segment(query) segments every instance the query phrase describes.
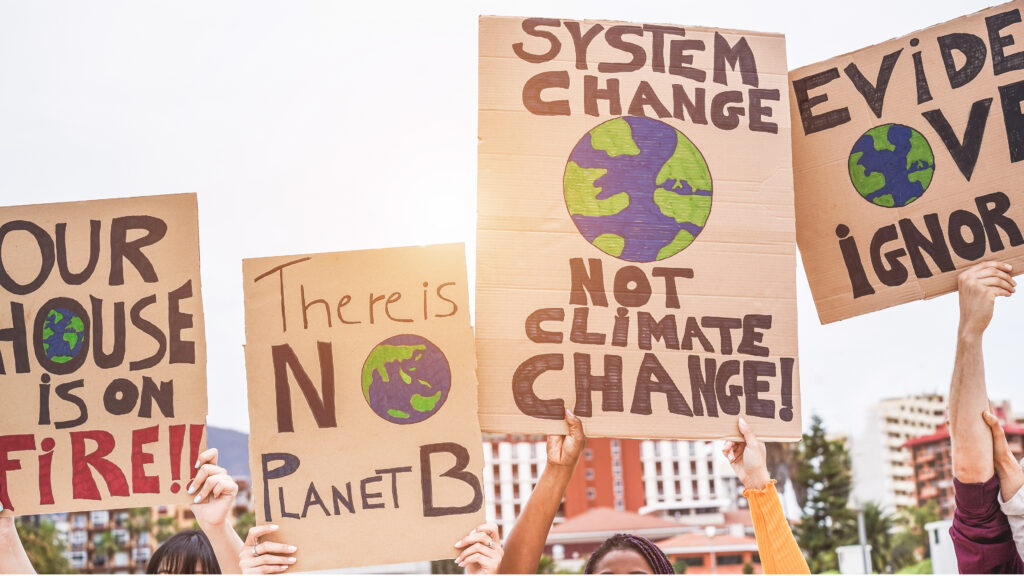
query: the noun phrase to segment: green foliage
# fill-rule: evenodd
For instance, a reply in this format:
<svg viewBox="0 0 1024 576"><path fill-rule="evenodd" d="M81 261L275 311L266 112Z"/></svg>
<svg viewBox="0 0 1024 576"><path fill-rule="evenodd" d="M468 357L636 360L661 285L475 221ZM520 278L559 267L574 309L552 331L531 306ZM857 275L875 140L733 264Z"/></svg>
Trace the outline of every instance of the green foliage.
<svg viewBox="0 0 1024 576"><path fill-rule="evenodd" d="M679 558L672 564L676 574L685 574L687 570L688 566L684 559Z"/></svg>
<svg viewBox="0 0 1024 576"><path fill-rule="evenodd" d="M894 516L886 512L875 502L871 501L864 504L862 508L867 544L871 545L871 560L872 568L875 573L884 573L889 572L888 565L892 563L892 547L893 543L892 532L896 522ZM854 544L858 542L858 537L849 543Z"/></svg>
<svg viewBox="0 0 1024 576"><path fill-rule="evenodd" d="M94 540L95 552L92 558L93 564L99 567L109 568L113 563L114 556L121 548L120 540L109 530L100 534L98 539Z"/></svg>
<svg viewBox="0 0 1024 576"><path fill-rule="evenodd" d="M243 541L247 538L248 532L250 529L256 525L255 515L251 512L246 512L246 513L238 517L235 522L233 527L235 531Z"/></svg>
<svg viewBox="0 0 1024 576"><path fill-rule="evenodd" d="M933 574L932 559L928 558L916 564L904 568L896 573L900 574Z"/></svg>
<svg viewBox="0 0 1024 576"><path fill-rule="evenodd" d="M168 539L175 535L177 531L174 517L164 517L157 519L157 530L155 536L157 543L161 544Z"/></svg>
<svg viewBox="0 0 1024 576"><path fill-rule="evenodd" d="M919 559L930 558L930 547L928 541L928 534L925 526L929 523L940 520L940 516L937 501L931 500L923 506L906 508L902 511L899 522L906 529L905 533L906 545L913 549Z"/></svg>
<svg viewBox="0 0 1024 576"><path fill-rule="evenodd" d="M745 574L754 574L754 566L749 562L745 562L743 565L742 569L742 573Z"/></svg>
<svg viewBox="0 0 1024 576"><path fill-rule="evenodd" d="M820 417L814 415L810 432L804 434L795 451L794 460L797 464L792 481L806 491L806 499L800 524L794 530L797 541L806 554L811 573L817 573L837 569L839 563L834 548L849 542L852 536L856 538L856 522L855 513L847 507L852 485L850 456L842 442L829 440Z"/></svg>
<svg viewBox="0 0 1024 576"><path fill-rule="evenodd" d="M17 529L23 545L33 567L37 573L44 574L50 573L57 574L73 573L65 556L66 544L60 539L56 529L51 521L37 517L33 520L28 517L16 518Z"/></svg>
<svg viewBox="0 0 1024 576"><path fill-rule="evenodd" d="M546 554L542 554L539 560L537 574L553 574L557 573L557 567L553 558Z"/></svg>

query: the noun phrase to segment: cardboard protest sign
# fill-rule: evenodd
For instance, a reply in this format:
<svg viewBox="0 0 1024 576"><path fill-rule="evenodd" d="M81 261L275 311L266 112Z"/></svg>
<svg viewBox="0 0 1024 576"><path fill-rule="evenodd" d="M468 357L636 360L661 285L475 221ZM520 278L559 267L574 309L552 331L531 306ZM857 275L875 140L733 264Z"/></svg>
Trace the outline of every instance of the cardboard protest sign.
<svg viewBox="0 0 1024 576"><path fill-rule="evenodd" d="M794 439L800 432L795 285L795 245L784 37L774 34L618 22L484 17L480 21L477 343L481 387L481 425L486 431L520 433L564 433L563 408L583 417L588 435L598 436L681 438L735 437L737 417L744 416L765 439Z"/></svg>
<svg viewBox="0 0 1024 576"><path fill-rule="evenodd" d="M186 503L185 486L196 471L192 465L205 445L206 389L204 324L200 281L197 202L195 194L184 194L0 208L0 392L6 409L0 421L0 500L5 512L19 515Z"/></svg>
<svg viewBox="0 0 1024 576"><path fill-rule="evenodd" d="M453 544L484 520L482 478L483 455L477 413L474 343L468 315L468 288L463 244L443 245L251 259L243 261L246 327L246 360L251 427L250 457L258 522L279 524L275 539L299 546L295 569L303 571L456 557Z"/></svg>
<svg viewBox="0 0 1024 576"><path fill-rule="evenodd" d="M1016 196L1024 170L1024 114L1020 105L1024 99L1024 26L1021 22L1021 2L1012 2L790 72L798 242L820 319L826 323L955 290L958 271L982 260L1000 259L1024 271L1024 203Z"/></svg>

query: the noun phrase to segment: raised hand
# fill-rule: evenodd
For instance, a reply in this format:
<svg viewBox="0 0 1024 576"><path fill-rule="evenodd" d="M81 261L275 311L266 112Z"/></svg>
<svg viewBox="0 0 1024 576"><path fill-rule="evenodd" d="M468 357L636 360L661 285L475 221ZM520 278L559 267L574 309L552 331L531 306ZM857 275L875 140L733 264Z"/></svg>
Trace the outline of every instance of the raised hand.
<svg viewBox="0 0 1024 576"><path fill-rule="evenodd" d="M995 298L999 296L1009 296L1015 292L1016 283L1010 275L1012 268L1009 264L992 261L977 264L963 271L958 277L960 316L960 337L980 337L992 319Z"/></svg>
<svg viewBox="0 0 1024 576"><path fill-rule="evenodd" d="M224 523L233 508L238 491L238 486L225 469L217 465L218 457L218 452L216 448L211 448L201 453L196 464L198 468L197 474L189 486L188 493L195 496L191 509L201 527L206 531L208 527L215 527Z"/></svg>
<svg viewBox="0 0 1024 576"><path fill-rule="evenodd" d="M477 527L454 545L462 551L455 561L457 565L465 569L466 574L496 574L504 553L498 534L497 526L492 523L486 523Z"/></svg>
<svg viewBox="0 0 1024 576"><path fill-rule="evenodd" d="M273 574L283 572L295 563L296 559L293 555L297 550L296 546L272 542L260 542L259 539L279 529L278 525L269 524L256 526L250 529L242 547L238 554L239 566L243 574Z"/></svg>
<svg viewBox="0 0 1024 576"><path fill-rule="evenodd" d="M561 466L573 469L578 461L585 443L582 421L569 410L565 409L565 418L568 429L568 435L548 435L547 440L547 462L549 466Z"/></svg>
<svg viewBox="0 0 1024 576"><path fill-rule="evenodd" d="M763 489L768 485L770 478L766 463L766 448L764 443L760 442L750 427L742 417L738 419L738 429L744 440L740 442L730 441L726 443L723 453L729 461L735 473L746 489Z"/></svg>

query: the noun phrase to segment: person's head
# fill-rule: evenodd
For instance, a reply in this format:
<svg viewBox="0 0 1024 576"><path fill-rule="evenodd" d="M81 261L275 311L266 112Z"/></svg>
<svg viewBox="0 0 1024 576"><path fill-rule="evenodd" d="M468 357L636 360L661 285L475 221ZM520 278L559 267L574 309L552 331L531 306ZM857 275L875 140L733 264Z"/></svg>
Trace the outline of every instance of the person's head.
<svg viewBox="0 0 1024 576"><path fill-rule="evenodd" d="M626 534L617 534L604 542L590 557L584 570L585 574L674 574L675 570L668 558L657 546L650 541L642 537Z"/></svg>
<svg viewBox="0 0 1024 576"><path fill-rule="evenodd" d="M149 562L147 568L147 574L220 574L221 570L207 536L201 530L186 530L175 535L163 543L155 552Z"/></svg>

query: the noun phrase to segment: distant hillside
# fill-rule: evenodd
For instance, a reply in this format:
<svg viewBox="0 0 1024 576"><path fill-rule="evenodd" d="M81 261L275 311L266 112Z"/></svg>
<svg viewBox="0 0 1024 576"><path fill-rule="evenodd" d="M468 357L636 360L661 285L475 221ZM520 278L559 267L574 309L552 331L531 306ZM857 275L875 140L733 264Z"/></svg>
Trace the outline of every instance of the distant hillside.
<svg viewBox="0 0 1024 576"><path fill-rule="evenodd" d="M248 456L248 434L232 430L208 426L207 431L207 446L217 448L219 452L219 465L225 468L231 476L242 476L251 480Z"/></svg>

